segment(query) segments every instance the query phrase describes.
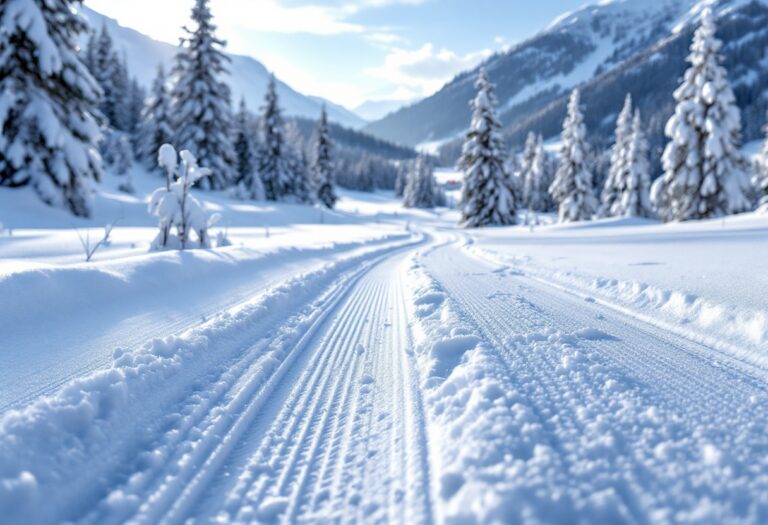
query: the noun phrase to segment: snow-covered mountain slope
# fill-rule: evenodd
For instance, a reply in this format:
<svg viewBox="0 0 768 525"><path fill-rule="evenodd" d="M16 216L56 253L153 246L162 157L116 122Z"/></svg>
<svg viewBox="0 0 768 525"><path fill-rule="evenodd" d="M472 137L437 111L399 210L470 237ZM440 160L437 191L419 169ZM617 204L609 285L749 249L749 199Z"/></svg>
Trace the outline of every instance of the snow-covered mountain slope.
<svg viewBox="0 0 768 525"><path fill-rule="evenodd" d="M105 24L119 49L124 53L132 75L136 76L143 85L150 86L159 64L163 63L168 70L171 66L177 50L175 46L154 40L147 36L132 29L121 26L117 21L84 6L83 13L96 31ZM233 102L237 102L241 97L245 97L247 105L254 111L261 107L265 93L270 74L266 67L252 57L229 54L231 59L229 83L233 92ZM344 126L359 128L365 124L365 120L343 107L320 98L302 94L278 79L278 93L281 103L287 115L316 119L323 104L327 106L329 119ZM83 46L87 39L85 35L82 39Z"/></svg>
<svg viewBox="0 0 768 525"><path fill-rule="evenodd" d="M744 9L757 1L746 0L604 0L563 15L535 36L506 52L494 55L481 66L488 69L492 81L496 83L502 117L507 124L530 117L574 88L622 65L640 53L685 32L705 6L717 5L723 12ZM470 121L468 102L473 97L477 68L459 75L436 94L412 106L404 108L368 126L367 130L382 137L413 145L451 139L462 133Z"/></svg>
<svg viewBox="0 0 768 525"><path fill-rule="evenodd" d="M418 100L403 101L405 100L368 100L352 109L357 115L371 122L382 118L404 107L416 102Z"/></svg>

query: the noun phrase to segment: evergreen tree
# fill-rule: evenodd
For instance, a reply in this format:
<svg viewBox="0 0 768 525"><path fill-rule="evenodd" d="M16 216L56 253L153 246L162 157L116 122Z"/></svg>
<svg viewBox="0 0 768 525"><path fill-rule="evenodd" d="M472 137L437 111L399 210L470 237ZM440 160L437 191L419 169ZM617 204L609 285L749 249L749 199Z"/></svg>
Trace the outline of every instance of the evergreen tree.
<svg viewBox="0 0 768 525"><path fill-rule="evenodd" d="M434 175L434 171L432 165L424 155L420 155L411 165L404 195L404 206L408 208L417 208L430 209L435 207L438 203L438 190Z"/></svg>
<svg viewBox="0 0 768 525"><path fill-rule="evenodd" d="M210 173L197 182L203 189L221 189L230 185L234 179L234 153L230 137L231 107L231 96L229 86L220 79L227 73L226 65L230 59L220 50L226 43L215 36L216 27L213 23L208 0L196 0L192 13L192 19L197 27L193 30L184 28L188 36L184 38L177 56L175 69L176 83L172 92L175 122L175 142L179 148L194 152L200 164L210 169Z"/></svg>
<svg viewBox="0 0 768 525"><path fill-rule="evenodd" d="M157 165L157 153L161 146L172 141L174 134L172 127L172 103L167 85L167 78L161 64L158 69L157 75L154 81L150 95L143 110L138 150L140 160L147 169L154 169Z"/></svg>
<svg viewBox="0 0 768 525"><path fill-rule="evenodd" d="M364 153L355 168L356 177L357 181L355 189L365 192L371 192L375 191L375 166L373 160L368 153Z"/></svg>
<svg viewBox="0 0 768 525"><path fill-rule="evenodd" d="M674 114L667 123L665 134L670 139L662 158L664 174L653 186L653 199L660 217L666 221L683 221L709 218L745 211L750 208L746 162L740 151L741 129L741 117L719 53L723 44L715 37L716 29L712 11L708 8L703 12L701 25L695 34L688 60L692 66L686 71L682 84L674 94L677 105Z"/></svg>
<svg viewBox="0 0 768 525"><path fill-rule="evenodd" d="M259 171L261 175L267 200L276 201L294 193L294 183L289 162L289 153L285 138L285 129L277 95L275 79L273 75L270 79L265 100L264 112L262 120L262 135L263 147L259 157Z"/></svg>
<svg viewBox="0 0 768 525"><path fill-rule="evenodd" d="M533 132L529 132L527 137L522 156L520 167L520 178L523 189L522 192L522 201L525 206L531 201L531 195L527 191L531 187L528 181L533 163L536 155L536 151L538 144L538 136Z"/></svg>
<svg viewBox="0 0 768 525"><path fill-rule="evenodd" d="M313 142L313 148L314 152L312 166L312 180L317 199L325 206L330 209L334 207L338 199L336 195L334 186L335 182L334 167L332 155L333 146L330 135L330 129L328 123L325 107L323 105L319 123L314 135Z"/></svg>
<svg viewBox="0 0 768 525"><path fill-rule="evenodd" d="M235 118L234 146L236 163L236 174L237 196L242 199L261 200L265 198L264 187L257 168L256 147L253 140L252 130L252 118L246 106L244 97L241 101L239 111Z"/></svg>
<svg viewBox="0 0 768 525"><path fill-rule="evenodd" d="M397 166L397 173L394 187L395 197L400 198L404 197L405 188L407 183L408 171L408 167L406 162L400 162Z"/></svg>
<svg viewBox="0 0 768 525"><path fill-rule="evenodd" d="M758 206L761 211L768 211L768 124L763 128L766 136L763 142L760 153L755 162L753 179L752 177L753 186L757 193Z"/></svg>
<svg viewBox="0 0 768 525"><path fill-rule="evenodd" d="M91 53L91 72L101 88L102 94L100 102L100 110L109 125L116 128L121 129L118 124L120 112L119 106L122 102L121 93L118 92L121 79L120 63L114 49L114 45L111 35L104 23L98 36L93 43L96 47Z"/></svg>
<svg viewBox="0 0 768 525"><path fill-rule="evenodd" d="M548 183L546 171L546 153L544 149L542 136L538 136L532 149L533 153L533 157L525 179L524 194L526 198L522 203L529 211L542 212L547 210L548 198Z"/></svg>
<svg viewBox="0 0 768 525"><path fill-rule="evenodd" d="M305 141L304 137L295 120L290 120L286 126L286 131L285 136L287 147L289 171L292 180L291 185L293 189L289 195L289 199L299 203L312 204L315 200L312 188L311 175L311 171L307 156Z"/></svg>
<svg viewBox="0 0 768 525"><path fill-rule="evenodd" d="M550 188L550 192L559 209L559 222L571 222L589 220L596 214L597 203L594 193L592 174L589 170L588 165L589 154L586 139L586 130L580 105L580 94L578 90L573 90L568 106L568 113L563 127L561 155L555 179Z"/></svg>
<svg viewBox="0 0 768 525"><path fill-rule="evenodd" d="M92 183L100 178L102 166L95 145L99 137L99 129L94 116L100 95L100 88L78 56L77 47L78 35L86 29L86 23L77 12L79 2L72 0L14 0L0 3L0 185L16 187L31 184L45 203L66 208L76 215L88 217L91 213L90 200Z"/></svg>
<svg viewBox="0 0 768 525"><path fill-rule="evenodd" d="M501 125L496 114L497 101L494 92L494 87L489 80L485 69L481 69L476 85L478 95L472 102L473 114L470 131L467 133L458 167L464 174L464 185L462 195L462 224L466 227L479 227L487 225L508 225L516 223L516 197L509 185L509 175L506 170L504 145L500 132Z"/></svg>
<svg viewBox="0 0 768 525"><path fill-rule="evenodd" d="M126 131L134 138L134 144L138 143L142 121L142 114L146 98L146 92L136 78L130 80L128 92L126 99L127 127Z"/></svg>
<svg viewBox="0 0 768 525"><path fill-rule="evenodd" d="M632 135L632 118L633 108L631 95L627 95L624 106L618 117L615 134L615 143L611 151L610 167L602 190L600 214L603 217L610 217L620 215L620 210L622 190L621 185L627 178L627 157Z"/></svg>
<svg viewBox="0 0 768 525"><path fill-rule="evenodd" d="M620 197L614 209L614 216L651 218L653 214L650 199L650 173L649 150L648 142L646 138L639 109L635 114L632 125L627 153L624 162L624 167L621 171L623 178L616 183L620 191Z"/></svg>

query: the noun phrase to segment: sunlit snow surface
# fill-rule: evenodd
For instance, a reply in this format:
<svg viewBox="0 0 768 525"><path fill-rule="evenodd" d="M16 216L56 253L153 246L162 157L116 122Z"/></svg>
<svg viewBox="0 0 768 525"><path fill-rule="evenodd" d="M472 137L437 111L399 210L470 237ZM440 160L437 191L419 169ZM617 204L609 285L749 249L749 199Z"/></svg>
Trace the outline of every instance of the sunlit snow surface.
<svg viewBox="0 0 768 525"><path fill-rule="evenodd" d="M538 226L458 230L455 210L404 211L389 193L343 193L338 210L230 200L224 193L199 194L211 211L222 212L231 247L183 252L148 253L155 231L144 197L162 181L136 168L133 173L139 196L119 194L117 177L108 176L93 219L84 221L42 206L31 192L0 189L0 468L0 508L4 523L186 523L274 523L764 523L768 514L768 313L768 216L753 214L697 223L662 225L655 222L623 219L559 226L547 215L520 219ZM104 224L117 220L111 243L85 264L74 227L98 237ZM449 184L457 174L442 171L439 182Z"/></svg>

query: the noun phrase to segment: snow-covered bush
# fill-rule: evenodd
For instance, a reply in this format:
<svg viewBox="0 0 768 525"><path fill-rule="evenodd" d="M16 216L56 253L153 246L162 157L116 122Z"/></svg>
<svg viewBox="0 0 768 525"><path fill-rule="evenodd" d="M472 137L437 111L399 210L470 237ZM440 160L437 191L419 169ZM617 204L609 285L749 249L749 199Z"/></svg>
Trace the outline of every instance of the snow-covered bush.
<svg viewBox="0 0 768 525"><path fill-rule="evenodd" d="M674 114L667 123L665 134L670 140L663 154L664 175L654 183L652 193L653 202L661 218L666 221L682 221L709 218L747 211L751 206L746 162L740 150L741 132L741 116L720 55L722 44L715 36L716 29L712 10L705 9L700 28L696 31L688 60L692 66L686 71L683 82L674 94L677 105Z"/></svg>
<svg viewBox="0 0 768 525"><path fill-rule="evenodd" d="M160 149L158 155L158 163L166 174L166 187L155 190L150 198L149 213L159 218L159 232L152 244L152 250L175 249L184 249L190 246L193 241L192 234L196 236L197 245L202 248L210 248L210 241L208 230L220 220L220 214L208 215L203 206L189 191L201 178L211 176L211 170L198 167L196 158L191 152L184 150L177 156L176 149L166 143Z"/></svg>

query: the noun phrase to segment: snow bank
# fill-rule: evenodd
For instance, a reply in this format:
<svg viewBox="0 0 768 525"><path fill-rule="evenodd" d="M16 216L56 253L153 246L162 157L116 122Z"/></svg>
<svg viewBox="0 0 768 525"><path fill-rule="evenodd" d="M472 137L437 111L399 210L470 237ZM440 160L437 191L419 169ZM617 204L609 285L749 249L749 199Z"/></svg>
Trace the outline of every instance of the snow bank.
<svg viewBox="0 0 768 525"><path fill-rule="evenodd" d="M0 419L0 508L4 509L4 522L32 524L80 519L84 511L100 504L100 510L120 522L143 502L136 494L157 475L157 467L165 463L180 441L186 439L187 449L177 466L182 469L195 456L197 443L220 439L215 427L207 435L184 435L198 416L207 414L210 403L239 377L234 368L245 365L252 373L251 390L265 383L294 348L315 317L323 314L322 304L344 283L333 285L343 272L357 270L384 254L409 243L405 241L375 247L291 279L248 302L220 314L188 332L156 339L137 350L116 349L111 367L69 383L57 393L20 410L9 412ZM107 272L80 272L77 278L119 282L121 277ZM25 279L51 279L51 275L21 276ZM106 495L107 487L123 485L122 489ZM163 411L166 406L177 406L179 411L170 414ZM19 276L12 276L5 286L15 286Z"/></svg>
<svg viewBox="0 0 768 525"><path fill-rule="evenodd" d="M671 289L633 279L620 279L595 276L583 271L572 271L558 270L530 264L518 258L513 258L472 245L468 249L476 255L501 265L510 264L536 280L582 296L587 300L607 305L650 323L728 353L739 359L763 367L768 366L768 312L762 309L753 309L743 305L738 306L730 305L678 289Z"/></svg>
<svg viewBox="0 0 768 525"><path fill-rule="evenodd" d="M583 345L588 341L611 337L596 330L588 329L567 335L548 328L536 333L515 335L512 329L503 349L483 339L477 329L468 323L438 282L428 275L419 262L415 262L409 272L412 281L410 307L418 322L414 327L417 356L429 421L429 439L432 451L436 493L433 497L441 520L449 524L502 523L556 523L575 522L606 523L632 522L632 515L619 492L624 481L613 479L609 459L618 453L605 422L595 421L579 429L571 428L575 435L557 435L552 428L553 422L543 419L529 398L536 381L529 373L514 369L501 355L551 354L557 357L556 376L592 381L598 391L616 391L616 407L635 398L627 382L616 370L592 360ZM576 443L580 450L591 451L580 465L568 465L558 444L559 439ZM621 424L642 429L648 425L636 419L626 418ZM583 418L590 418L586 407Z"/></svg>

